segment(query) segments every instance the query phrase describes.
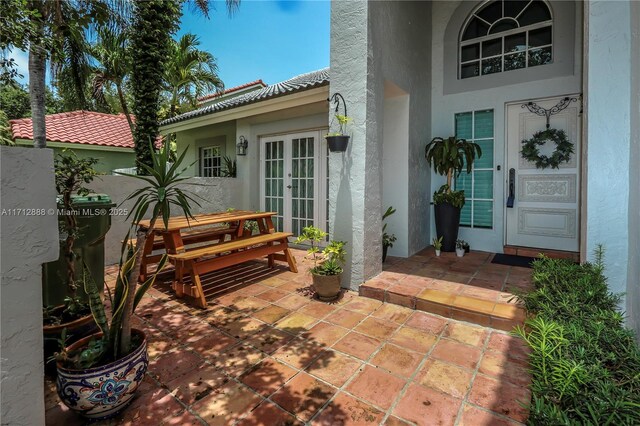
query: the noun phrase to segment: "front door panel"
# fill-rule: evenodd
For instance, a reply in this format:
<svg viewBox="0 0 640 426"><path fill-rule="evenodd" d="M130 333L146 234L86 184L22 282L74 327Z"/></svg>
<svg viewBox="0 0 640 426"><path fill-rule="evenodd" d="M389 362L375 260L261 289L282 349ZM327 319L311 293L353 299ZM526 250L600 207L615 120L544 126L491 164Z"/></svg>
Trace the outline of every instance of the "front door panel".
<svg viewBox="0 0 640 426"><path fill-rule="evenodd" d="M550 117L550 128L564 130L574 146L574 151L569 162L561 164L558 169L547 168L539 169L532 163L521 157L522 141L530 139L534 133L546 129L546 118L531 112L520 103L507 106L507 177L511 168L515 170L514 199L513 208L506 208L506 245L578 252L579 243L580 127L579 106L575 101L565 109ZM548 141L540 147L540 154L550 156L557 147L554 142ZM556 105L562 98L535 101L538 106L549 109ZM509 195L505 193L505 205ZM507 182L507 192L509 192L509 182Z"/></svg>

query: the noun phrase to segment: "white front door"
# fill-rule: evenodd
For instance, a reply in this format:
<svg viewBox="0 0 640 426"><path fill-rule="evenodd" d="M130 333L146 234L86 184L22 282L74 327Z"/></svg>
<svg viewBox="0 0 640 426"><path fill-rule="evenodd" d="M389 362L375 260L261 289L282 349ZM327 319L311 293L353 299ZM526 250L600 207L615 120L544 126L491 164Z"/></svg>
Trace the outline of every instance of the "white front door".
<svg viewBox="0 0 640 426"><path fill-rule="evenodd" d="M278 231L291 232L297 236L304 227L313 225L325 230L326 224L326 179L327 153L326 142L319 131L261 137L261 210L278 212L273 222Z"/></svg>
<svg viewBox="0 0 640 426"><path fill-rule="evenodd" d="M568 107L550 116L550 128L565 131L569 141L573 143L574 152L568 163L561 164L558 169L548 168L538 169L535 164L521 157L522 141L530 139L535 132L545 130L547 119L530 111L520 103L507 105L507 156L505 205L510 191L510 170L515 173L512 190L514 198L513 207L506 207L506 245L578 252L579 246L580 144L580 131L579 102L571 102ZM535 104L547 110L558 104L564 97L550 99L534 100ZM548 141L540 147L540 154L550 156L556 148L556 143Z"/></svg>

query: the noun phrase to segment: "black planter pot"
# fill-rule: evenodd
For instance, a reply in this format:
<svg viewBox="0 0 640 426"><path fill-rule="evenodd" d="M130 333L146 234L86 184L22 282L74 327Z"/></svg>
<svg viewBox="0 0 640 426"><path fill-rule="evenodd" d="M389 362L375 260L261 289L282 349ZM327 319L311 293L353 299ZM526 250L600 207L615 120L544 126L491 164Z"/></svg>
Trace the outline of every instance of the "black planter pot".
<svg viewBox="0 0 640 426"><path fill-rule="evenodd" d="M388 249L388 246L384 245L383 244L383 248L382 261L384 263L386 261Z"/></svg>
<svg viewBox="0 0 640 426"><path fill-rule="evenodd" d="M442 203L434 206L436 227L437 237L443 237L442 246L442 252L455 252L455 244L458 237L459 224L460 220L460 208L455 207L448 203Z"/></svg>
<svg viewBox="0 0 640 426"><path fill-rule="evenodd" d="M329 150L332 152L342 152L346 151L349 142L350 136L341 135L339 136L328 136L326 137Z"/></svg>

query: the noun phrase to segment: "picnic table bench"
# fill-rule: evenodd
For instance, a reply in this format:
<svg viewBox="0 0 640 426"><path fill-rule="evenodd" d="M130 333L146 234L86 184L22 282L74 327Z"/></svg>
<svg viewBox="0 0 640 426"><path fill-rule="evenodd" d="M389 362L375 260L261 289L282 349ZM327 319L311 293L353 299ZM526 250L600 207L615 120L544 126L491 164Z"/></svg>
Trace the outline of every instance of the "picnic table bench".
<svg viewBox="0 0 640 426"><path fill-rule="evenodd" d="M154 233L162 237L162 242L154 239L145 246L144 258L150 255L154 247L159 248L163 245L171 263L175 266L175 277L171 287L179 298L185 295L194 297L199 307L206 308L207 304L200 275L218 270L254 259L268 256L268 266L273 268L275 260L287 262L292 272L297 272L296 262L288 246L288 238L294 234L275 231L271 217L277 213L267 212L234 211L201 215L189 220L183 217L170 218L168 226L161 222L156 223ZM259 233L255 235L244 235L244 224L250 220L257 221ZM223 224L218 233L202 231L202 227ZM216 241L214 244L192 248L187 246L196 242L209 242ZM141 221L139 227L149 226L149 221ZM225 241L225 235L230 235L230 241ZM187 276L191 282L186 281Z"/></svg>

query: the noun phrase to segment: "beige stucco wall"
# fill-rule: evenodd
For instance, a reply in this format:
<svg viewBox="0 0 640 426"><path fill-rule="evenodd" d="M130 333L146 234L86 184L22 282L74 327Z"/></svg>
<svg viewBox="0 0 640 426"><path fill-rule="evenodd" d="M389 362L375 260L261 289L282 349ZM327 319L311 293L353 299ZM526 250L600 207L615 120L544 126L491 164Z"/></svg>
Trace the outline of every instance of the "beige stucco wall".
<svg viewBox="0 0 640 426"><path fill-rule="evenodd" d="M0 211L0 266L1 272L0 295L0 419L3 425L20 425L31 426L44 424L44 388L42 316L42 263L57 259L59 250L57 217L52 213L56 209L52 150L1 146L0 151ZM27 212L11 209L35 209Z"/></svg>

